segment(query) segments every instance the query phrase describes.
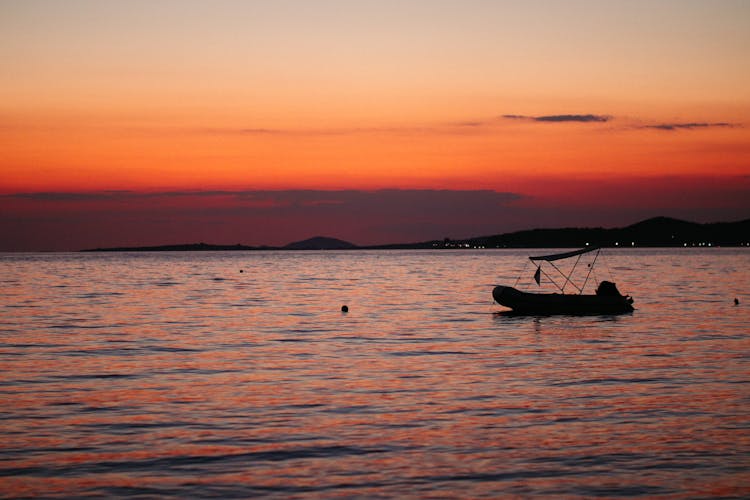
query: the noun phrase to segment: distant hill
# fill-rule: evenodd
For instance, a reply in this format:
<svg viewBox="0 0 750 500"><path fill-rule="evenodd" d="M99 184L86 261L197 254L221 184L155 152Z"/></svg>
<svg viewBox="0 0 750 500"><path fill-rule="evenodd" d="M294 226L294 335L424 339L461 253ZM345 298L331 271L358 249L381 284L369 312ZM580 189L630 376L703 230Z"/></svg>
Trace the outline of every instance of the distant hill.
<svg viewBox="0 0 750 500"><path fill-rule="evenodd" d="M623 228L583 228L537 229L484 237L472 238L458 242L474 246L482 246L494 248L543 247L581 247L586 245L607 247L624 246L668 247L683 246L737 246L750 243L750 219L737 222L700 224L666 217L654 217Z"/></svg>
<svg viewBox="0 0 750 500"><path fill-rule="evenodd" d="M358 247L352 243L334 238L318 236L304 240L287 244L282 248L286 250L331 250L354 249Z"/></svg>
<svg viewBox="0 0 750 500"><path fill-rule="evenodd" d="M457 240L446 239L412 243L401 243L385 245L361 246L335 238L319 236L291 243L281 247L233 245L214 245L202 243L140 247L122 247L89 249L84 252L101 251L168 251L255 250L331 250L354 249L431 249L454 248L574 248L586 246L615 247L637 246L642 247L725 246L741 246L750 245L750 219L740 221L702 224L666 217L655 217L621 228L568 228L536 229Z"/></svg>

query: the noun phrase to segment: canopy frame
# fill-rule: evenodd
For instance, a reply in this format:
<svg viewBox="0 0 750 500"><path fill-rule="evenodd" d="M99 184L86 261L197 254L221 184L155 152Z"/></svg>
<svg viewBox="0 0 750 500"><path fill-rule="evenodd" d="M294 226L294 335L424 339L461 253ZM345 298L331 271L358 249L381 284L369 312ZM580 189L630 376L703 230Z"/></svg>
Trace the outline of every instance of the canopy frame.
<svg viewBox="0 0 750 500"><path fill-rule="evenodd" d="M568 252L547 255L539 256L530 256L528 260L534 261L538 261L540 260L549 262L564 259L591 252L600 250L600 247L587 247L585 248Z"/></svg>
<svg viewBox="0 0 750 500"><path fill-rule="evenodd" d="M578 294L582 294L588 281L597 259L599 255L600 248L592 247L568 252L540 256L528 257L533 262L541 261L549 263L564 279L562 285L558 284L541 266L541 264L537 264L537 273L542 274L559 289L561 293L565 293L565 288L569 285L575 288L578 292ZM580 287L573 282L571 278L580 260L582 255L593 251L597 251L587 273L583 283ZM567 274L560 269L554 262L558 260L571 258L578 256L571 270ZM538 284L541 282L537 279Z"/></svg>

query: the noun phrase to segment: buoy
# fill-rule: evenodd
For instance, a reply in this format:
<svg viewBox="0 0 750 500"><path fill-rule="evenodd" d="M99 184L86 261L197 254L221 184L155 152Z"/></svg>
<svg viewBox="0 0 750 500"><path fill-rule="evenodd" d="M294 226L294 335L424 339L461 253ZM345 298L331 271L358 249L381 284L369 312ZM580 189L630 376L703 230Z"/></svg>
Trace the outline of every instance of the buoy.
<svg viewBox="0 0 750 500"><path fill-rule="evenodd" d="M341 311L345 313L348 312L349 309L347 305L342 305L341 310Z"/></svg>

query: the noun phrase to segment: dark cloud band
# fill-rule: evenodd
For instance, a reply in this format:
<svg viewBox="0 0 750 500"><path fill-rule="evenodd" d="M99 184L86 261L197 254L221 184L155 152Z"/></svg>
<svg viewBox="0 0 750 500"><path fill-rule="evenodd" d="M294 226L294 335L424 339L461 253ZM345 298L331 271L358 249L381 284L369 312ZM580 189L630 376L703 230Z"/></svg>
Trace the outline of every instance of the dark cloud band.
<svg viewBox="0 0 750 500"><path fill-rule="evenodd" d="M686 123L665 123L650 125L645 125L639 128L647 129L651 129L669 131L688 130L709 128L733 127L737 125L725 122L717 122L713 123L703 122L690 122Z"/></svg>
<svg viewBox="0 0 750 500"><path fill-rule="evenodd" d="M518 120L526 120L538 122L548 122L555 123L574 122L579 123L606 122L612 118L606 115L588 114L573 114L553 115L531 116L523 115L507 114L501 116L504 118Z"/></svg>

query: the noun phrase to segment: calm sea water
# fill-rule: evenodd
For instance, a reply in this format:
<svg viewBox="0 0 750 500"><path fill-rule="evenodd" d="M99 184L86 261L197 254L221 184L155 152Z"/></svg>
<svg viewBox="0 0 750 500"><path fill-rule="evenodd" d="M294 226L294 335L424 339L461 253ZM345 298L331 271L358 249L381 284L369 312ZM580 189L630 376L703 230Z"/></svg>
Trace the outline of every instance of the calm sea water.
<svg viewBox="0 0 750 500"><path fill-rule="evenodd" d="M621 291L635 296L635 313L618 316L560 317L517 317L495 314L503 308L491 301L494 284L528 284L533 273L524 251L423 251L11 254L0 255L0 497L163 497L474 498L506 496L690 498L750 496L750 253L749 249L608 250L597 279L614 277Z"/></svg>

